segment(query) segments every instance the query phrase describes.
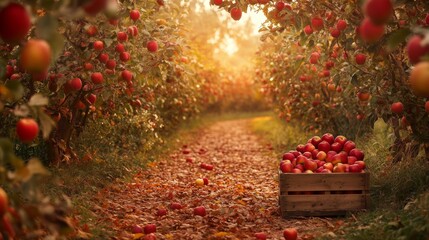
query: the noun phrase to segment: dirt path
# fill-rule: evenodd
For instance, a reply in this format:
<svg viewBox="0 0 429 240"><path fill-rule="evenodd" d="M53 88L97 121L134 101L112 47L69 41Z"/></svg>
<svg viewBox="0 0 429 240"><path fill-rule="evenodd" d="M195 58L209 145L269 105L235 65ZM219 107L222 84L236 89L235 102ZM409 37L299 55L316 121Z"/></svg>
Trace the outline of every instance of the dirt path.
<svg viewBox="0 0 429 240"><path fill-rule="evenodd" d="M135 225L143 226L150 223L156 224L157 230L156 235L157 239L255 239L254 232L267 232L269 239L282 239L282 229L289 227L294 227L298 229L300 239L310 239L330 231L340 220L313 218L285 220L281 218L278 212L278 184L276 180L278 163L272 151L268 147L263 145L258 137L251 133L248 125L250 120L235 120L216 123L187 144L192 153L183 154L183 149L179 149L170 155L159 161L151 164L147 170L136 175L131 183L114 187L99 194L96 199L98 207L96 210L103 221L112 221L118 234L114 239L132 239L131 228ZM207 213L206 217L194 216L193 211L196 206L205 206ZM208 178L209 182L208 186L198 186L195 182L196 178ZM200 168L201 163L213 164L214 168L211 172ZM180 203L184 208L178 210L170 210L170 204L174 202ZM157 216L158 208L165 208L169 212L164 217ZM185 158L192 158L193 162L188 162Z"/></svg>

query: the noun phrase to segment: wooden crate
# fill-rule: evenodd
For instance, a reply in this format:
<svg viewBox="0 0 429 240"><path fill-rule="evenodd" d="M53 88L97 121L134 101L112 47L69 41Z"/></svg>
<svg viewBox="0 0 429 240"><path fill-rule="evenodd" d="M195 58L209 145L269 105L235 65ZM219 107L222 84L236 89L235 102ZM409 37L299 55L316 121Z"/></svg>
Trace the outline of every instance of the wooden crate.
<svg viewBox="0 0 429 240"><path fill-rule="evenodd" d="M369 173L333 173L327 174L323 173L311 174L305 174L279 173L279 181L280 191L279 202L282 217L313 216L333 216L344 215L350 211L362 210L369 207Z"/></svg>

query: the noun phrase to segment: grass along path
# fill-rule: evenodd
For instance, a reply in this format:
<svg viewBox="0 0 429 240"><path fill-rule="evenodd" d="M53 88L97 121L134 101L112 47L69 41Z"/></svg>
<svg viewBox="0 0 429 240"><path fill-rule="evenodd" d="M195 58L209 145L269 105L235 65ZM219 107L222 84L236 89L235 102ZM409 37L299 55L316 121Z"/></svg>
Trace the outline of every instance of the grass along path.
<svg viewBox="0 0 429 240"><path fill-rule="evenodd" d="M134 235L130 232L135 225L155 224L157 229L156 234L157 239L254 239L254 232L266 232L269 239L283 239L282 233L284 228L295 227L299 231L299 239L309 239L329 232L339 224L343 223L341 219L317 218L309 218L285 220L280 217L278 210L278 189L277 174L278 162L271 148L261 143L260 139L251 132L249 119L217 122L196 135L180 149L176 150L158 161L149 164L148 168L136 174L131 182L117 184L100 192L94 199L95 207L99 222L110 223L115 233L113 239L138 239L139 235ZM204 206L208 215L203 217L194 215L194 207ZM194 181L199 178L208 178L209 184L201 187ZM212 164L215 168L211 171L200 168L201 163ZM179 203L183 209L175 210L171 209L171 203ZM157 216L158 209L167 209L166 216ZM184 154L184 149L190 149L190 154Z"/></svg>

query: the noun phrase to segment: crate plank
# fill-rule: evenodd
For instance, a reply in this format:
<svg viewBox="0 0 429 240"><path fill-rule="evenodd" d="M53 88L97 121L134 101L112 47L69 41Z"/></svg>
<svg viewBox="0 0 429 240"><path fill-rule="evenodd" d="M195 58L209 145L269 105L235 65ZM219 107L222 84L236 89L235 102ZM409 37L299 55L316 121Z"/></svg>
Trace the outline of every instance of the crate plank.
<svg viewBox="0 0 429 240"><path fill-rule="evenodd" d="M288 192L303 191L336 191L359 190L369 190L369 173L343 173L321 174L288 174L280 173L279 180L280 192L282 195Z"/></svg>
<svg viewBox="0 0 429 240"><path fill-rule="evenodd" d="M367 202L368 194L336 194L332 195L281 195L280 198L281 211L345 211L349 211L363 209L367 208Z"/></svg>

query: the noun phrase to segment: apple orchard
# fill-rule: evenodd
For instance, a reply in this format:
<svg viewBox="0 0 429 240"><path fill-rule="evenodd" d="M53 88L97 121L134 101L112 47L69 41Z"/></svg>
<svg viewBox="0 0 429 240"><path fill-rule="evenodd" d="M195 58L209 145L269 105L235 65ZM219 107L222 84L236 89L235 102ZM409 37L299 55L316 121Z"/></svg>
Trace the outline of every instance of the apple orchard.
<svg viewBox="0 0 429 240"><path fill-rule="evenodd" d="M315 1L311 0L203 0L210 3L210 10L227 13L229 22L239 21L252 11L262 12L267 20L259 28L261 42L250 57L254 64L251 68L236 72L221 65L212 57L213 49L206 44L210 41L197 31L205 28L196 24L213 21L193 10L200 1L160 0L136 1L125 0L17 1L6 0L0 3L0 115L0 182L0 225L3 235L18 239L39 234L57 236L65 234L63 230L73 225L67 217L71 210L68 199L49 201L39 193L36 181L37 176L47 174L46 166L53 167L93 160L96 153L88 151L92 136L99 136L100 153L105 148L117 148L120 153L142 148L147 149L164 142L169 133L177 131L179 125L207 112L259 110L272 107L278 117L287 124L297 124L302 129L315 135L329 132L353 139L371 133L377 120L381 119L391 127L395 139L393 146L388 146L394 162L416 157L422 151L429 160L429 9L427 1L409 0L368 0L364 1L334 0ZM348 150L359 162L363 158L358 151ZM293 240L294 231L288 228L284 238ZM205 216L205 209L195 209L197 215Z"/></svg>

